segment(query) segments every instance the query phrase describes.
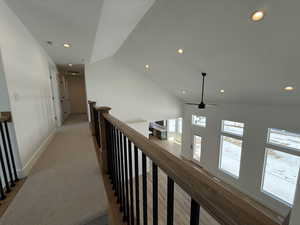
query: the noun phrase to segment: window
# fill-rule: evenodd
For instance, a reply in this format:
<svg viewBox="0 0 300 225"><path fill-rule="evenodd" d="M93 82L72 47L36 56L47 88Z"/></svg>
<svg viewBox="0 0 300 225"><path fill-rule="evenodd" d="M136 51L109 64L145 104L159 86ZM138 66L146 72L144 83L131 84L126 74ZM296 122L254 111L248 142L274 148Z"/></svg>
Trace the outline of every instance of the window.
<svg viewBox="0 0 300 225"><path fill-rule="evenodd" d="M225 133L233 134L239 136L243 136L243 134L244 124L242 123L230 121L224 120L222 122L222 131Z"/></svg>
<svg viewBox="0 0 300 225"><path fill-rule="evenodd" d="M201 155L201 151L202 139L200 136L194 135L193 142L193 159L197 161L198 162L200 162Z"/></svg>
<svg viewBox="0 0 300 225"><path fill-rule="evenodd" d="M300 151L300 134L292 133L285 130L281 130L272 128L270 128L268 132L268 143L275 145L284 147L289 148L295 149L299 151Z"/></svg>
<svg viewBox="0 0 300 225"><path fill-rule="evenodd" d="M268 131L267 147L265 155L265 165L262 186L262 191L267 194L283 201L289 205L292 205L294 200L300 165L300 155L298 151L300 150L300 135L295 133L288 132L288 131L271 128Z"/></svg>
<svg viewBox="0 0 300 225"><path fill-rule="evenodd" d="M177 118L179 119L171 119L167 120L168 136L168 140L180 145L181 145L182 133L182 118Z"/></svg>
<svg viewBox="0 0 300 225"><path fill-rule="evenodd" d="M202 116L192 115L192 124L197 126L206 127L206 117Z"/></svg>
<svg viewBox="0 0 300 225"><path fill-rule="evenodd" d="M179 118L178 121L178 133L182 134L182 118Z"/></svg>
<svg viewBox="0 0 300 225"><path fill-rule="evenodd" d="M222 132L220 144L220 155L219 168L230 175L231 175L236 178L240 177L239 176L240 170L240 165L242 150L242 143L243 143L242 139L244 128L244 124L242 123L223 120L222 123Z"/></svg>
<svg viewBox="0 0 300 225"><path fill-rule="evenodd" d="M176 119L172 119L168 120L167 125L168 123L168 132L175 132L176 130Z"/></svg>

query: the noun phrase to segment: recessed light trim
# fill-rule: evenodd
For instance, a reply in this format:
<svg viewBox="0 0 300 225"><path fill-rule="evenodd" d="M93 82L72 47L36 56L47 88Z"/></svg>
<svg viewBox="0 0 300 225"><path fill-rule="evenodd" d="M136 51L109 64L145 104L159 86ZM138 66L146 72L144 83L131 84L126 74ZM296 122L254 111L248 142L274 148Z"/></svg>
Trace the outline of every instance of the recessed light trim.
<svg viewBox="0 0 300 225"><path fill-rule="evenodd" d="M262 10L258 10L254 12L251 17L251 20L255 22L261 21L265 16L265 12Z"/></svg>
<svg viewBox="0 0 300 225"><path fill-rule="evenodd" d="M66 48L71 48L72 47L70 43L65 43L62 45Z"/></svg>
<svg viewBox="0 0 300 225"><path fill-rule="evenodd" d="M184 52L185 51L181 48L177 49L177 51L178 54L183 54Z"/></svg>
<svg viewBox="0 0 300 225"><path fill-rule="evenodd" d="M290 86L288 86L284 88L284 90L289 91L293 91L294 89L294 87Z"/></svg>
<svg viewBox="0 0 300 225"><path fill-rule="evenodd" d="M225 91L224 89L221 89L220 92L221 93L223 94Z"/></svg>

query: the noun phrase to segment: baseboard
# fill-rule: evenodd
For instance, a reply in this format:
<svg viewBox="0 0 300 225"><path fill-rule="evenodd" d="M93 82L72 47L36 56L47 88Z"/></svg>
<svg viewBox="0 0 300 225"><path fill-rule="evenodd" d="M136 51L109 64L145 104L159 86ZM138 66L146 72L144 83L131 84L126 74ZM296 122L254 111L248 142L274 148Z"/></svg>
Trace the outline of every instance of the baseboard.
<svg viewBox="0 0 300 225"><path fill-rule="evenodd" d="M25 165L22 169L17 171L20 178L28 176L31 170L35 164L42 154L47 148L48 146L55 136L57 129L55 128L42 143Z"/></svg>

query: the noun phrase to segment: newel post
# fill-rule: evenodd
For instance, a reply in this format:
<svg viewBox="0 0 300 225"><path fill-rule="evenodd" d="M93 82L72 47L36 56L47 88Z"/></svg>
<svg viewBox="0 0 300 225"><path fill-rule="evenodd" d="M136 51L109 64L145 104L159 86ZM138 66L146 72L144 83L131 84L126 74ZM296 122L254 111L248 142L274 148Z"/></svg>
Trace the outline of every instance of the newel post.
<svg viewBox="0 0 300 225"><path fill-rule="evenodd" d="M93 136L95 136L95 122L94 109L96 105L96 102L94 101L88 101L89 108L90 118L90 126L92 133Z"/></svg>
<svg viewBox="0 0 300 225"><path fill-rule="evenodd" d="M98 107L97 110L99 112L100 130L100 143L102 167L103 167L103 172L106 173L108 172L107 151L108 151L107 145L108 147L107 138L108 133L107 126L107 122L104 117L105 114L108 114L111 109L110 107Z"/></svg>

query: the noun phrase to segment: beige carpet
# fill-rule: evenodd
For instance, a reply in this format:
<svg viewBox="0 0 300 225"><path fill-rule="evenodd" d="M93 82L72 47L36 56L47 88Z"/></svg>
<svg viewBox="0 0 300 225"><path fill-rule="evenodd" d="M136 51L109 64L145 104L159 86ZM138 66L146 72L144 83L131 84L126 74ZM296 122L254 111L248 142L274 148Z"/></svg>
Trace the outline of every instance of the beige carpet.
<svg viewBox="0 0 300 225"><path fill-rule="evenodd" d="M97 162L93 144L87 121L81 116L75 116L70 118L67 122L57 133L54 139L38 161L24 185L11 204L6 212L0 220L0 225L63 225L106 224L106 217L107 201L104 187Z"/></svg>

